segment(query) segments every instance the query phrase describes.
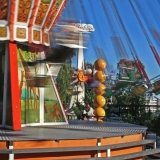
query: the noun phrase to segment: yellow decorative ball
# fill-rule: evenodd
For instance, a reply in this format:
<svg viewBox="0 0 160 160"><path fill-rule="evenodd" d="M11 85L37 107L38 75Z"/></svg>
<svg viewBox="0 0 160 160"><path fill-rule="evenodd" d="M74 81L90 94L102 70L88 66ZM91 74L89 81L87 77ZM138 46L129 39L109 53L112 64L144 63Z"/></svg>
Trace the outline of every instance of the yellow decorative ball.
<svg viewBox="0 0 160 160"><path fill-rule="evenodd" d="M95 61L94 65L96 70L101 71L105 69L106 67L106 63L103 59L99 59Z"/></svg>
<svg viewBox="0 0 160 160"><path fill-rule="evenodd" d="M98 90L105 90L106 88L106 86L104 84L100 83L99 84L97 87Z"/></svg>
<svg viewBox="0 0 160 160"><path fill-rule="evenodd" d="M94 110L95 116L101 117L104 117L105 115L105 110L102 108L97 108Z"/></svg>
<svg viewBox="0 0 160 160"><path fill-rule="evenodd" d="M103 107L105 105L106 101L104 97L100 95L97 95L94 100L94 105L97 107Z"/></svg>
<svg viewBox="0 0 160 160"><path fill-rule="evenodd" d="M106 89L105 85L101 83L97 86L99 87L94 88L96 89L94 90L97 95L102 95L106 92L104 90Z"/></svg>
<svg viewBox="0 0 160 160"><path fill-rule="evenodd" d="M97 71L94 75L94 78L102 83L105 82L106 78L105 74L103 74L105 73L101 71Z"/></svg>
<svg viewBox="0 0 160 160"><path fill-rule="evenodd" d="M99 90L95 88L94 92L96 92L94 93L98 95L102 95L106 92L103 90Z"/></svg>

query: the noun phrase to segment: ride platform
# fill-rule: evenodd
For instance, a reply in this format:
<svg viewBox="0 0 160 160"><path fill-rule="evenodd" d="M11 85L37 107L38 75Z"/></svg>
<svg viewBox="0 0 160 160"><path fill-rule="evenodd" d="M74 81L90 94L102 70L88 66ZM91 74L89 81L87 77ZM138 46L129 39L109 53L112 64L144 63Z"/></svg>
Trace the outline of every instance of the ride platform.
<svg viewBox="0 0 160 160"><path fill-rule="evenodd" d="M153 154L160 152L159 150L153 149L149 151L151 152L146 152L144 146L149 143L153 144L156 143L152 140L145 140L144 136L145 138L147 128L143 126L136 125L127 123L113 122L100 122L92 121L74 120L70 120L69 125L41 126L35 126L23 127L21 131L17 131L2 129L0 131L0 156L4 159L2 160L8 159L12 160L13 159L41 160L42 159L50 160L61 159L90 159L95 160L101 157L108 157L105 159L115 158L118 156L123 156L123 159L125 159L124 155L131 157L137 157L137 153L141 154L141 155L138 155L138 159L142 159L142 154L144 155Z"/></svg>

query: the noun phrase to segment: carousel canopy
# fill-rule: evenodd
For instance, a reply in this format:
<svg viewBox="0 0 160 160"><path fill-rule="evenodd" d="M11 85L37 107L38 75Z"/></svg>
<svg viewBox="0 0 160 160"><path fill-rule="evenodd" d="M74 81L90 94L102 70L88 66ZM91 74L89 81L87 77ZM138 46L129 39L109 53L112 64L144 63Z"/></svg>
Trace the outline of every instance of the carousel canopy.
<svg viewBox="0 0 160 160"><path fill-rule="evenodd" d="M0 13L1 11L0 18L0 41L8 40L13 41L26 42L38 44L42 44L48 46L49 46L49 32L52 28L56 21L60 15L63 8L66 2L66 0L0 0Z"/></svg>

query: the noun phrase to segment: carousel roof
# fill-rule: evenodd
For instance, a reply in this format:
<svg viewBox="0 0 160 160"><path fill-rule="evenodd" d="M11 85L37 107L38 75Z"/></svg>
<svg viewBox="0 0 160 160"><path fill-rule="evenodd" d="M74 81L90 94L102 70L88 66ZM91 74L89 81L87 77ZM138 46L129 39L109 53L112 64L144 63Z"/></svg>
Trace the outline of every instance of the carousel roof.
<svg viewBox="0 0 160 160"><path fill-rule="evenodd" d="M63 8L65 6L66 0L0 0L0 13L1 11L0 18L0 41L8 40L13 41L26 42L38 44L41 44L49 46L49 32L52 28L56 21L60 15Z"/></svg>

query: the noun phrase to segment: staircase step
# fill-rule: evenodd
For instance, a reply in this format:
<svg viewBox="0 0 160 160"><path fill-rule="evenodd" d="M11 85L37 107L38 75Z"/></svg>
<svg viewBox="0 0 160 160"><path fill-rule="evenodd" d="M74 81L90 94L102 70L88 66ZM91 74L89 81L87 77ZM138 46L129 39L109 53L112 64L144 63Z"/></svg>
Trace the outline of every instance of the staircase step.
<svg viewBox="0 0 160 160"><path fill-rule="evenodd" d="M70 159L71 160L104 160L102 159L109 160L126 160L136 158L144 157L150 155L152 155L160 153L160 149L149 149L151 150L147 150L139 152L138 152L127 154L122 155L118 156L109 157L95 158L97 157L93 158L95 157L91 158L84 158Z"/></svg>

